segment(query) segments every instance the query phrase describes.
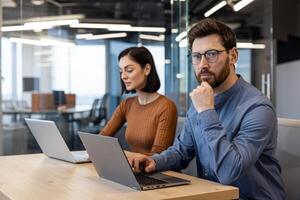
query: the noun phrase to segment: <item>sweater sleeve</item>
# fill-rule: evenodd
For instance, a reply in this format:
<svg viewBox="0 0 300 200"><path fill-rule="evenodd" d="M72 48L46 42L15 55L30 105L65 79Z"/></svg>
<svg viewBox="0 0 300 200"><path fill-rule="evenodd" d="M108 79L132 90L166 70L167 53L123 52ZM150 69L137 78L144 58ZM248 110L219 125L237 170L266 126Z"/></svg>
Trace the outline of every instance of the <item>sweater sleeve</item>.
<svg viewBox="0 0 300 200"><path fill-rule="evenodd" d="M113 114L111 118L102 130L101 129L99 134L107 136L114 136L117 132L123 125L126 121L125 113L126 109L125 107L126 105L126 100L125 100L120 103L120 104L116 109Z"/></svg>
<svg viewBox="0 0 300 200"><path fill-rule="evenodd" d="M164 108L159 116L158 125L156 131L154 142L150 152L149 155L152 155L156 153L159 153L166 149L170 146L172 145L176 131L177 119L177 112L175 104L172 102L168 101L164 106L165 110Z"/></svg>

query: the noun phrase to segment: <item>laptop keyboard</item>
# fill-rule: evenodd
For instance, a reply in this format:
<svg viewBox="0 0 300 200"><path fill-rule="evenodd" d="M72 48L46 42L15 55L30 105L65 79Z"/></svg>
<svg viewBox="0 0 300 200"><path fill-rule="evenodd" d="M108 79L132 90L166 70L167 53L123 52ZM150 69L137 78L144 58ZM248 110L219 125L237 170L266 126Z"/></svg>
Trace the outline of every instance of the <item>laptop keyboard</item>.
<svg viewBox="0 0 300 200"><path fill-rule="evenodd" d="M150 177L146 175L141 173L137 173L136 175L135 173L135 176L138 182L142 185L150 185L163 184L168 182L164 181Z"/></svg>

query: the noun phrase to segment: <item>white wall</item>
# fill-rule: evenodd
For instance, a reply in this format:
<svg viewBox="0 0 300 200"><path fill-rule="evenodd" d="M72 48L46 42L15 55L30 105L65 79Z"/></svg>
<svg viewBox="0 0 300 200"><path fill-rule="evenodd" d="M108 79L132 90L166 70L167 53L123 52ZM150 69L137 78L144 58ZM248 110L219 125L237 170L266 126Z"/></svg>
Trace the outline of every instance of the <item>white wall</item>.
<svg viewBox="0 0 300 200"><path fill-rule="evenodd" d="M300 119L300 60L294 61L277 65L276 70L276 103L277 113L278 117L290 118L295 119Z"/></svg>
<svg viewBox="0 0 300 200"><path fill-rule="evenodd" d="M300 182L300 150L299 146L300 136L300 120L294 120L283 118L278 118L278 131L277 146L276 155L279 160L280 165L282 170L281 172L285 187L287 195L287 200L299 200L300 194L299 188Z"/></svg>

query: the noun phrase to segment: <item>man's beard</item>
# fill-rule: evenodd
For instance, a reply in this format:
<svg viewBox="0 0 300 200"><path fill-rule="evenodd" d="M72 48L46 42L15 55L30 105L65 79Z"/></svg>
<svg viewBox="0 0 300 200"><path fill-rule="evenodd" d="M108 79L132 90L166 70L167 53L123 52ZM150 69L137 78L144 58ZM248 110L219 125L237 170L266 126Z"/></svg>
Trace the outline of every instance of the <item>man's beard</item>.
<svg viewBox="0 0 300 200"><path fill-rule="evenodd" d="M218 76L213 72L209 71L207 68L203 68L198 74L195 73L196 78L200 85L202 81L204 81L208 82L212 88L214 88L218 87L226 80L229 75L230 72L229 59L228 57ZM209 74L209 78L206 78L202 79L201 76L203 74Z"/></svg>

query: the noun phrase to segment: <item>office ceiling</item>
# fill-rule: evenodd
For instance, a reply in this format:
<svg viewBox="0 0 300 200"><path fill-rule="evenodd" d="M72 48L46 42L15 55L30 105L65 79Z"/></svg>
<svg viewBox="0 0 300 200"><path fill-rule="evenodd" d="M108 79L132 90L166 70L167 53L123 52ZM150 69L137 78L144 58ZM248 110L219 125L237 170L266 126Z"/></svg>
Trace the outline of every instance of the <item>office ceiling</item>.
<svg viewBox="0 0 300 200"><path fill-rule="evenodd" d="M137 0L133 1L129 0L61 0L23 0L19 1L15 0L16 7L6 7L3 11L4 16L2 17L6 20L17 20L35 17L41 17L59 15L84 14L85 18L80 22L96 22L101 23L105 22L110 23L129 23L135 26L164 26L164 0Z"/></svg>
<svg viewBox="0 0 300 200"><path fill-rule="evenodd" d="M31 18L44 17L50 16L65 15L83 14L84 18L79 22L88 23L128 23L134 26L141 26L164 27L168 26L168 20L166 17L171 14L170 0L88 0L5 0L7 5L14 3L16 6L8 6L4 7L3 12L4 25L14 25L19 23L23 20ZM239 38L246 39L257 39L264 38L267 33L264 29L266 21L266 14L264 9L266 0L261 0L252 3L237 13L234 13L233 9L227 5L211 16L224 21L234 28ZM202 18L204 18L203 13L220 1L218 0L189 0L189 22L193 23ZM101 29L87 31L97 34L108 32L107 30ZM186 3L178 0L176 3L175 9L185 6ZM76 33L86 33L85 29L72 29L71 32Z"/></svg>
<svg viewBox="0 0 300 200"><path fill-rule="evenodd" d="M162 0L137 0L133 1L129 0L7 0L15 3L15 6L6 6L3 10L3 24L5 26L22 24L22 22L29 22L25 20L36 18L45 18L50 16L67 15L75 15L80 14L85 16L80 20L81 23L106 23L131 24L132 26L155 27L165 27L165 13L168 12L166 8L166 1ZM67 31L69 36L74 37L75 34L79 34L90 33L95 34L112 33L105 29L96 29L70 28L66 26L64 27L58 27L56 34L65 32ZM11 36L26 35L31 35L36 34L41 35L44 33L49 35L49 31L43 31L43 33L35 33L28 31L23 31L22 33L12 32L4 34ZM132 38L136 38L135 33L128 33L128 37ZM55 30L51 30L52 35Z"/></svg>
<svg viewBox="0 0 300 200"><path fill-rule="evenodd" d="M268 37L270 33L270 21L272 16L271 13L271 0L260 0L258 1L254 1L239 11L234 13L232 6L227 5L220 9L210 16L225 22L234 29L236 34L239 39L252 40L262 39ZM204 13L221 1L219 0L206 0L202 1L196 0L191 0L189 5L189 9L190 23L193 23L198 20L204 18ZM226 0L234 4L236 3L241 0Z"/></svg>

